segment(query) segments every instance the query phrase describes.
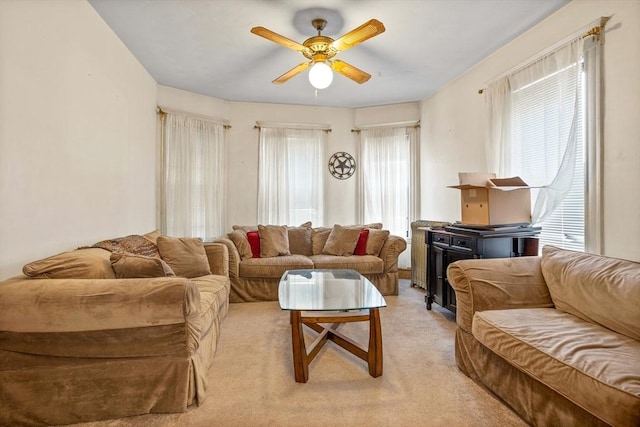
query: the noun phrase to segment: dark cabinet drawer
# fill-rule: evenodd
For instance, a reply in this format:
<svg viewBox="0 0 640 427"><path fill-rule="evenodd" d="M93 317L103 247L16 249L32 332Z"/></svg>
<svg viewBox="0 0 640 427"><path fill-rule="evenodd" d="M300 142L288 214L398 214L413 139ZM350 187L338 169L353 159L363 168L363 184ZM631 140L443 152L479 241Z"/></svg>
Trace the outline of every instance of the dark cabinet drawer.
<svg viewBox="0 0 640 427"><path fill-rule="evenodd" d="M454 235L455 236L451 236L451 240L450 244L452 248L465 251L474 251L474 238L458 236Z"/></svg>
<svg viewBox="0 0 640 427"><path fill-rule="evenodd" d="M450 235L447 234L433 233L432 242L435 244L442 246L449 246L450 242Z"/></svg>

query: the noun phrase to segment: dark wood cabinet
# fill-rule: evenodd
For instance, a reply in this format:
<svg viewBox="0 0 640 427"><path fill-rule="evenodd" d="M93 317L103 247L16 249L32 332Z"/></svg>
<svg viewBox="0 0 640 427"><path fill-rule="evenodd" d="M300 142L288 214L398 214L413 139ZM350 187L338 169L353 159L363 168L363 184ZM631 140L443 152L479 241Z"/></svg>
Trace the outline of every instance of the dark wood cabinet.
<svg viewBox="0 0 640 427"><path fill-rule="evenodd" d="M425 298L427 309L430 310L433 302L455 313L456 309L456 303L455 292L450 285L447 279L446 270L449 264L461 259L517 257L522 256L537 255L538 249L538 241L536 237L541 228L531 227L523 227L519 229L507 231L499 230L466 230L455 227L446 227L441 229L427 228L425 241L427 246L427 294Z"/></svg>

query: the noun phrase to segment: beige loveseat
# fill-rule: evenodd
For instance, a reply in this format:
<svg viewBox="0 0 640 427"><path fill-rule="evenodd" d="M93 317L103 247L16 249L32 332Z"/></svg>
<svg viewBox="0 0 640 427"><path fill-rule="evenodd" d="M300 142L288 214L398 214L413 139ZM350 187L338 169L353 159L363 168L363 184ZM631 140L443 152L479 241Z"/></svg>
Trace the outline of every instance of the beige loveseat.
<svg viewBox="0 0 640 427"><path fill-rule="evenodd" d="M545 246L541 257L532 257L457 261L448 267L448 278L456 292L457 304L456 361L459 368L467 375L503 400L530 424L541 426L640 426L640 263L571 251Z"/></svg>
<svg viewBox="0 0 640 427"><path fill-rule="evenodd" d="M202 404L206 396L206 376L216 349L221 323L228 310L228 254L226 246L218 244L204 244L198 239L171 239L151 233L143 250L133 253L118 251L114 248L124 241L144 241L143 236L129 236L89 248L79 249L27 264L22 270L27 274L0 282L0 425L54 425L123 417L147 413L182 412L191 404Z"/></svg>
<svg viewBox="0 0 640 427"><path fill-rule="evenodd" d="M229 274L231 282L230 302L273 301L278 300L278 283L284 271L296 269L353 269L369 279L383 295L398 295L398 255L405 250L407 245L405 239L390 234L388 230L382 230L382 224L378 223L365 225L322 227L313 228L308 222L297 227L275 225L235 226L228 236L215 241L227 245L229 253ZM257 239L254 244L249 242L252 232Z"/></svg>

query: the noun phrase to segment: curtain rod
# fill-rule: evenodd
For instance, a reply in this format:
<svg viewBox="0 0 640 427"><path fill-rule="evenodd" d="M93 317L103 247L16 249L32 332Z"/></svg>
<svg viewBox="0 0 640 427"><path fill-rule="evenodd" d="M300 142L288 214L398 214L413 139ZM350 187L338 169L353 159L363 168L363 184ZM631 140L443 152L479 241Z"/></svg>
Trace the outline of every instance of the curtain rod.
<svg viewBox="0 0 640 427"><path fill-rule="evenodd" d="M600 17L600 18L585 26L560 41L530 57L521 63L498 75L488 81L487 86L508 75L513 74L523 68L547 55L570 42L579 38L595 37L599 41L601 37L604 27L610 17ZM478 90L478 94L482 94L486 88L482 88Z"/></svg>
<svg viewBox="0 0 640 427"><path fill-rule="evenodd" d="M330 125L324 124L305 124L283 123L275 123L263 122L257 121L253 129L270 128L284 128L288 129L311 130L321 130L327 132L327 133L332 131Z"/></svg>
<svg viewBox="0 0 640 427"><path fill-rule="evenodd" d="M409 127L420 128L420 120L416 121L412 121L396 122L388 123L377 125L363 125L351 130L352 133L359 133L363 130L374 128L393 127L399 128L404 127Z"/></svg>
<svg viewBox="0 0 640 427"><path fill-rule="evenodd" d="M222 125L224 129L230 129L232 126L227 123L217 120L213 119L213 118L201 115L184 112L165 109L157 105L156 112L163 120L167 113L169 113L186 116L192 117L204 120L218 124Z"/></svg>

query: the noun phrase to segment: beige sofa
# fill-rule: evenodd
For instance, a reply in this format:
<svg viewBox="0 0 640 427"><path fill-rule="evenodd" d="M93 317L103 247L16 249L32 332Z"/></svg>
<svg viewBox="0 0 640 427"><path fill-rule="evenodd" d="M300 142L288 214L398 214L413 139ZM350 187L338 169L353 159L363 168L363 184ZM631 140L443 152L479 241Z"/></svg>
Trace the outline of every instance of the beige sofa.
<svg viewBox="0 0 640 427"><path fill-rule="evenodd" d="M398 295L398 255L408 247L404 238L392 235L378 223L365 225L322 227L312 228L309 222L296 227L274 225L242 226L233 226L234 230L226 236L215 241L226 245L229 252L229 275L231 282L230 302L273 301L278 300L278 283L284 271L296 269L353 269L369 279L380 291L383 295ZM248 233L257 233L259 240L259 249L252 248L248 240ZM361 237L366 233L366 238Z"/></svg>
<svg viewBox="0 0 640 427"><path fill-rule="evenodd" d="M163 256L118 253L96 247L75 250L28 264L23 270L27 274L0 282L0 425L55 425L123 417L148 413L184 412L191 404L202 405L206 396L206 376L216 349L221 323L227 312L229 287L227 247L219 244L204 244L196 239L172 239L150 235Z"/></svg>
<svg viewBox="0 0 640 427"><path fill-rule="evenodd" d="M471 260L458 261L448 267L448 278L455 290L457 300L456 363L464 373L504 401L531 425L548 426L640 426L640 263L571 251L545 246L541 257Z"/></svg>

